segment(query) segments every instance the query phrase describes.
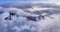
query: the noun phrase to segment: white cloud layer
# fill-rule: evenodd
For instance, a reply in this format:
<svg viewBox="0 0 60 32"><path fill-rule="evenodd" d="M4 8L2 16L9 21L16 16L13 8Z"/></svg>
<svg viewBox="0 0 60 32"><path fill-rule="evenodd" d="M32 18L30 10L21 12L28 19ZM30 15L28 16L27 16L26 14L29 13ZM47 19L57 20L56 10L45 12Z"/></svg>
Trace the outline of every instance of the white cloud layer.
<svg viewBox="0 0 60 32"><path fill-rule="evenodd" d="M41 11L42 11L43 14L43 12L46 13L49 12L48 14L49 14L49 16L53 17L54 19L47 17L47 16L44 19L39 19L37 21L32 21L32 20L28 19L28 15L30 18L37 17L37 15L40 15L38 14L37 10L34 11L32 11L32 8L29 9L30 12L27 12L24 9L20 9L20 8L13 8L13 7L9 7L9 8L0 8L0 12L1 14L0 14L0 32L60 32L60 10L58 10L58 8L55 8L53 9L52 7L51 9L45 9L45 10L43 10L43 7ZM16 15L13 15L10 12L11 12ZM52 12L52 14L50 15L49 13L51 13ZM53 12L51 10L53 10ZM3 12L2 14L1 12ZM36 11L37 13L35 13ZM27 8L26 9L28 10ZM31 11L32 11L32 14ZM16 11L16 14L15 14ZM32 6L32 7L34 7ZM51 7L51 6L50 7ZM55 7L55 6L54 6ZM33 10L34 10L34 9ZM1 11L2 10L2 11ZM31 10L31 11L30 10ZM3 11L4 11L4 12ZM40 11L39 11L40 12ZM33 12L34 12L34 13ZM58 13L59 12L59 13ZM11 14L11 15L10 14ZM7 19L6 19L7 18ZM11 18L11 19L10 19Z"/></svg>

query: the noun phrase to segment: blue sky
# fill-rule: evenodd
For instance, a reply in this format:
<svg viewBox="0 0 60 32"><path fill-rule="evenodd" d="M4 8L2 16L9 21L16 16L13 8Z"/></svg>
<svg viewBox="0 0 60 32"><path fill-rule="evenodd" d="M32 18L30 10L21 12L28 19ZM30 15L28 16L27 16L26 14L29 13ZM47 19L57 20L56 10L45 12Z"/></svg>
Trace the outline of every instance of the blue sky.
<svg viewBox="0 0 60 32"><path fill-rule="evenodd" d="M55 1L59 2L58 1L60 2L60 0L0 0L0 5L6 3L18 2L35 2L33 1L38 2L55 2L53 1L57 2Z"/></svg>
<svg viewBox="0 0 60 32"><path fill-rule="evenodd" d="M38 3L38 1L42 2L43 1L48 1L46 0L0 0L0 5L6 3L18 2L32 2L37 1Z"/></svg>

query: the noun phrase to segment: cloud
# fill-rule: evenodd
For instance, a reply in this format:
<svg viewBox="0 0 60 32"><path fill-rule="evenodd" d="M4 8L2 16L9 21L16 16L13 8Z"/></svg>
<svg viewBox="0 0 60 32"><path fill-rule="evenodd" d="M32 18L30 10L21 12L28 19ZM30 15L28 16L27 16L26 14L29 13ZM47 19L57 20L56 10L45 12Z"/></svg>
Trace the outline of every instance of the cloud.
<svg viewBox="0 0 60 32"><path fill-rule="evenodd" d="M56 2L60 3L60 0L48 0L48 4L49 2L52 3L58 3Z"/></svg>
<svg viewBox="0 0 60 32"><path fill-rule="evenodd" d="M33 1L33 3L60 3L60 0L35 0L37 1Z"/></svg>
<svg viewBox="0 0 60 32"><path fill-rule="evenodd" d="M53 9L54 12L53 12L54 14L51 15L49 16L52 16L54 19L52 19L46 16L45 19L42 19L37 21L33 21L31 20L30 21L26 19L26 17L23 17L23 16L28 16L29 15L30 16L34 15L33 17L36 16L35 14L32 13L25 12L25 10L23 10L28 8L20 9L20 8L17 8L16 7L14 8L12 6L9 6L9 8L5 8L5 9L3 9L3 7L1 8L0 9L3 9L5 11L3 14L0 14L0 17L2 15L2 17L0 19L4 18L9 16L9 13L11 11L11 12L18 12L18 14L19 16L17 16L15 15L15 16L10 15L12 16L11 18L12 18L12 20L9 20L9 19L8 20L5 20L6 19L0 20L0 24L1 26L0 26L0 32L4 31L4 32L11 32L11 31L16 31L17 32L23 31L24 32L24 31L32 31L32 32L51 32L51 31L54 31L55 32L56 30L55 29L58 29L58 31L60 31L60 29L59 28L60 28L60 25L59 24L60 24L60 12L59 12L60 10L59 11L57 10L56 11ZM59 12L59 14L55 14L56 12ZM50 11L50 9L44 11ZM6 12L8 12L6 13ZM4 16L6 16L4 17ZM51 29L51 28L53 28ZM16 4L15 4L16 5ZM51 5L50 6L51 6ZM33 7L33 6L32 7ZM55 6L54 6L55 7ZM1 11L1 10L0 10ZM29 10L30 11L30 10ZM33 12L33 11L32 11ZM45 12L46 13L46 12ZM22 15L22 16L21 16ZM59 28L58 28L59 27ZM1 30L2 29L2 30ZM26 30L25 30L26 29Z"/></svg>

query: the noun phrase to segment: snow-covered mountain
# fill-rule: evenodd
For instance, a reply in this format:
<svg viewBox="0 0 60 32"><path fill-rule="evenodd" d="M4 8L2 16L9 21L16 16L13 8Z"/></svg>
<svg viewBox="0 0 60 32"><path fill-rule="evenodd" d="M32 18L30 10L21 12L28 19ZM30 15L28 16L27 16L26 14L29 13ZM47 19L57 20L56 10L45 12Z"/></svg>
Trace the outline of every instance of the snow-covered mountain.
<svg viewBox="0 0 60 32"><path fill-rule="evenodd" d="M60 32L60 6L55 4L49 3L5 3L7 4L0 5L0 32ZM43 13L49 14L47 15L49 16L44 16L44 20L41 15L40 17L40 13L41 14L45 15Z"/></svg>

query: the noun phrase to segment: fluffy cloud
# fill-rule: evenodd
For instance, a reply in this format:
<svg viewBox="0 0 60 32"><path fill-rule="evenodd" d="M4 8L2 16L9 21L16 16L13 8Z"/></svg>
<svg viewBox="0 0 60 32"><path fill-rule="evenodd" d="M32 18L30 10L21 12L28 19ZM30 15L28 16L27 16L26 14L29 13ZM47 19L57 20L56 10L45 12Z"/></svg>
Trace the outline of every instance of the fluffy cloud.
<svg viewBox="0 0 60 32"><path fill-rule="evenodd" d="M38 12L36 11L37 13L34 12L34 11L32 11L32 8L29 7L30 9L24 8L24 9L18 8L18 7L16 8L16 7L13 7L14 5L13 6L9 6L7 9L6 7L0 7L0 12L1 12L1 9L3 13L0 14L0 32L56 32L57 31L57 32L60 32L60 25L59 24L60 24L60 10L58 10L58 8L55 8L53 9L51 8L51 9L46 9L44 10L44 9L41 10L42 12L47 13L47 12L50 12L51 13L52 12L52 14L50 15L49 16L53 17L54 19L52 19L46 16L45 19L40 19L36 21L32 21L32 20L26 18L28 16L32 18L36 16L37 17L36 14L39 15ZM14 16L13 15L10 15L10 12L14 13L14 12L18 12ZM11 16L11 19L9 20L9 18L7 20L5 20L6 17L10 17ZM27 12L24 9L26 9L29 10L30 12ZM43 7L44 8L45 6ZM51 5L50 6L51 7ZM32 6L32 7L34 7ZM35 10L33 9L33 10ZM51 11L51 10L53 10ZM31 12L32 11L32 13ZM16 4L15 4L16 5ZM55 7L55 6L54 6ZM47 7L48 8L48 7ZM31 10L31 11L30 11ZM3 11L4 11L4 12ZM53 11L53 12L52 12ZM34 12L34 13L33 12ZM48 13L49 14L49 13Z"/></svg>

